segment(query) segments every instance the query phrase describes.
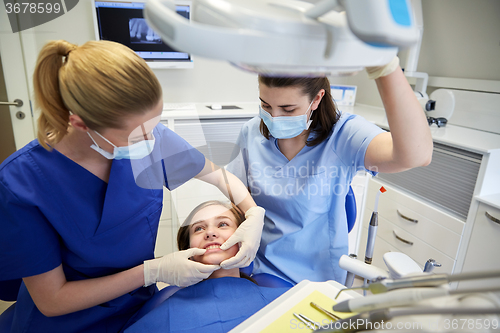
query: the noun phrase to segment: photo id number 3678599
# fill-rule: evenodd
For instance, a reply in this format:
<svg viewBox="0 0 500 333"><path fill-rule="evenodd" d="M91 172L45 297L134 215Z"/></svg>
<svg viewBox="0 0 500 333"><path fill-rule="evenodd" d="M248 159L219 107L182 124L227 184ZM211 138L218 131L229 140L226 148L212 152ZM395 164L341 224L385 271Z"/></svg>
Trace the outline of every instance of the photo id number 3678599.
<svg viewBox="0 0 500 333"><path fill-rule="evenodd" d="M59 13L62 9L60 3L52 3L34 2L12 3L6 2L5 4L6 12L9 14L13 13L18 14L22 13L23 14L31 13L32 14L37 14L35 13L42 14Z"/></svg>

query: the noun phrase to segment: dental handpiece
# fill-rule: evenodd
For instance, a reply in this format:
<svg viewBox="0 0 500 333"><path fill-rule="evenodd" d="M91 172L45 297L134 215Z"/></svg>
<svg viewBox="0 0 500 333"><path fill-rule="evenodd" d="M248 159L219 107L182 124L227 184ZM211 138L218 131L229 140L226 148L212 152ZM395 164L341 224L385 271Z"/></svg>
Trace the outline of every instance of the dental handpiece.
<svg viewBox="0 0 500 333"><path fill-rule="evenodd" d="M500 277L500 270L494 271L467 272L449 275L447 274L429 274L421 275L394 280L388 279L379 281L389 290L403 288L436 286L452 282L468 280L495 278Z"/></svg>
<svg viewBox="0 0 500 333"><path fill-rule="evenodd" d="M404 289L396 290L383 294L372 295L360 298L354 298L339 303L333 306L333 310L339 312L362 312L385 308L409 305L422 300L457 294L479 293L495 291L500 288L493 290L490 288L474 289L452 290L445 288L414 288L410 289Z"/></svg>
<svg viewBox="0 0 500 333"><path fill-rule="evenodd" d="M373 330L373 327L376 327L375 323L380 323L389 321L396 317L422 315L480 315L500 315L500 309L496 308L428 308L420 308L412 307L410 308L373 310L369 312L365 312L343 319L336 321L334 325L330 325L314 330L315 333L348 333L369 330Z"/></svg>
<svg viewBox="0 0 500 333"><path fill-rule="evenodd" d="M435 287L452 282L470 280L496 278L500 278L500 270L496 270L494 271L484 271L460 273L451 275L445 274L427 274L397 279L378 278L375 282L360 287L341 289L335 298L336 300L342 292L346 290L361 289L370 291L374 294L378 294L385 293L391 290L404 288L425 287Z"/></svg>
<svg viewBox="0 0 500 333"><path fill-rule="evenodd" d="M372 214L368 230L368 236L367 245L365 253L365 263L367 264L371 264L372 262L374 248L376 235L378 226L378 212L374 211Z"/></svg>
<svg viewBox="0 0 500 333"><path fill-rule="evenodd" d="M442 288L415 288L413 289L408 289L396 290L386 293L351 299L341 302L333 306L333 310L339 312L363 312L378 309L409 304L428 298L444 296L448 295L449 290Z"/></svg>
<svg viewBox="0 0 500 333"><path fill-rule="evenodd" d="M374 210L371 216L370 223L368 229L368 234L367 245L365 253L365 264L371 264L372 262L373 255L378 224L378 205L380 194L386 192L386 189L382 186L376 196Z"/></svg>

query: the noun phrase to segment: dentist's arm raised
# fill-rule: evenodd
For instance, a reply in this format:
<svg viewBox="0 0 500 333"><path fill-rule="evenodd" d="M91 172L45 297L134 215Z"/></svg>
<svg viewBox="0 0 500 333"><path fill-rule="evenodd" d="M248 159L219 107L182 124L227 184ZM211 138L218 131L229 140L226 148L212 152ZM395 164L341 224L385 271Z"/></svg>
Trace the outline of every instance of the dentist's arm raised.
<svg viewBox="0 0 500 333"><path fill-rule="evenodd" d="M257 206L244 184L235 176L229 172L217 166L210 161L206 160L205 167L195 178L205 181L216 186L233 202L245 213L245 221L243 221L236 231L221 247L223 251L238 243L241 245L237 255L222 262L220 266L226 269L248 266L254 259L260 244L264 220L265 210Z"/></svg>
<svg viewBox="0 0 500 333"><path fill-rule="evenodd" d="M399 65L399 60L396 56L393 61L386 66L367 68L369 78L375 79L386 113L391 132L380 134L373 139L368 147L365 158L365 167L370 170L388 173L404 171L416 167L429 165L432 157L433 142L426 116L405 76Z"/></svg>

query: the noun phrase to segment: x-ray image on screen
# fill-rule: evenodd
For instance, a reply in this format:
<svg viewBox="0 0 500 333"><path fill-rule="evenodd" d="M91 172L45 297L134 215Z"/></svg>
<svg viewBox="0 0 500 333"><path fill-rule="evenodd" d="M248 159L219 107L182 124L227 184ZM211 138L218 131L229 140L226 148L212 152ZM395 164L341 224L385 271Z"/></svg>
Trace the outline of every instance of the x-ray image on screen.
<svg viewBox="0 0 500 333"><path fill-rule="evenodd" d="M125 45L133 50L151 66L155 68L193 68L192 61L190 54L173 48L167 43L162 40L159 34L149 27L143 13L145 2L138 0L130 2L106 0L108 1L95 1L95 6L94 23L97 40L105 40L117 42ZM189 20L190 14L190 1L182 0L176 0L176 10L179 15Z"/></svg>
<svg viewBox="0 0 500 333"><path fill-rule="evenodd" d="M160 36L149 27L146 22L145 18L132 18L129 20L130 42L134 44L138 43L155 44L161 44L162 42Z"/></svg>

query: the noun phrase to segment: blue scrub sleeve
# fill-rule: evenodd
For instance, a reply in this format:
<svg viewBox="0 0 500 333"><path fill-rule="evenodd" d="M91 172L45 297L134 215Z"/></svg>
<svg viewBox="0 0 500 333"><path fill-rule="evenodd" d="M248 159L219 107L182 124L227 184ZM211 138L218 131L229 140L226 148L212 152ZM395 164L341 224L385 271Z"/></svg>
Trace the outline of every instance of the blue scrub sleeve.
<svg viewBox="0 0 500 333"><path fill-rule="evenodd" d="M205 156L199 151L192 146L185 140L176 133L162 125L163 128L166 135L162 140L161 150L168 182L168 188L172 190L180 186L200 173L205 165Z"/></svg>
<svg viewBox="0 0 500 333"><path fill-rule="evenodd" d="M384 130L360 116L346 113L343 113L339 122L335 125L334 132L335 140L332 140L332 149L347 166L353 168L355 173L359 171L369 171L373 176L377 174L376 170L370 170L365 168L365 157L367 149L372 139L378 135L385 132Z"/></svg>
<svg viewBox="0 0 500 333"><path fill-rule="evenodd" d="M36 206L18 197L10 191L6 184L0 181L0 254L0 280L5 280L14 279L41 274L59 266L62 262L60 250L59 238L56 232Z"/></svg>
<svg viewBox="0 0 500 333"><path fill-rule="evenodd" d="M173 190L199 174L205 165L205 156L180 136L161 123L154 129L155 141L155 145L152 154L140 160L131 160L133 170L137 185L143 188L160 189L164 186L171 190Z"/></svg>

